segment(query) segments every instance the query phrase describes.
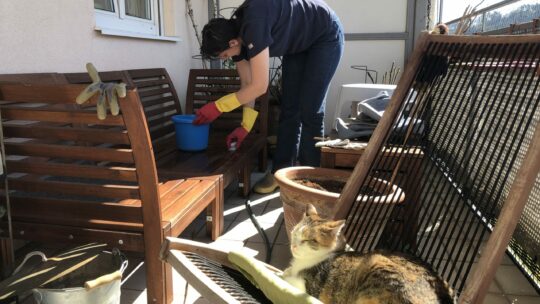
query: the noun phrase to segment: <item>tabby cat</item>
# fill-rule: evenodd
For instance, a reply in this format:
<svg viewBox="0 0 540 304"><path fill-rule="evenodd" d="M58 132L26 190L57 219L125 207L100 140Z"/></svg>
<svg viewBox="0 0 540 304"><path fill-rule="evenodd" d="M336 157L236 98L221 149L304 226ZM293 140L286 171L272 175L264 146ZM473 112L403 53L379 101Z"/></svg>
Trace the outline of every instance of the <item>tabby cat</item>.
<svg viewBox="0 0 540 304"><path fill-rule="evenodd" d="M443 280L425 264L414 258L398 253L392 253L380 251L366 254L345 251L344 240L340 233L345 221L333 221L322 219L312 205L308 205L304 218L296 225L291 233L291 249L293 258L290 265L283 274L284 279L295 286L326 303L397 303L401 304L408 303L455 303L453 292Z"/></svg>

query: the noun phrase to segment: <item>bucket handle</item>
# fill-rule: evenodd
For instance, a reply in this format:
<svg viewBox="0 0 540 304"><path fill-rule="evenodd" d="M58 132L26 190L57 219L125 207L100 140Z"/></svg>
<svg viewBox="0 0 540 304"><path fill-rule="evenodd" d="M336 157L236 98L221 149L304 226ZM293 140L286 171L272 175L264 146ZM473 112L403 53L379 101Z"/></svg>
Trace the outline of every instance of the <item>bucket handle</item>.
<svg viewBox="0 0 540 304"><path fill-rule="evenodd" d="M112 273L104 275L100 277L90 281L85 282L84 285L85 289L88 291L99 286L104 285L116 280L121 280L122 276L122 274L120 270L119 270Z"/></svg>
<svg viewBox="0 0 540 304"><path fill-rule="evenodd" d="M24 265L31 257L36 256L36 255L41 257L42 261L42 262L46 262L48 260L44 253L43 253L39 251L34 251L27 254L19 266L14 270L12 275L13 275L20 271L21 269Z"/></svg>
<svg viewBox="0 0 540 304"><path fill-rule="evenodd" d="M119 257L121 261L120 269L116 271L102 276L90 281L85 282L84 286L87 291L97 287L111 282L117 280L121 280L122 276L128 265L128 260L124 254L122 254L118 248L112 248L112 254Z"/></svg>
<svg viewBox="0 0 540 304"><path fill-rule="evenodd" d="M128 266L128 260L126 256L117 248L113 248L112 250L112 254L119 257L121 261L121 262L120 272L122 275Z"/></svg>
<svg viewBox="0 0 540 304"><path fill-rule="evenodd" d="M34 298L37 303L37 304L41 304L43 301L43 296L41 292L37 289L33 289Z"/></svg>

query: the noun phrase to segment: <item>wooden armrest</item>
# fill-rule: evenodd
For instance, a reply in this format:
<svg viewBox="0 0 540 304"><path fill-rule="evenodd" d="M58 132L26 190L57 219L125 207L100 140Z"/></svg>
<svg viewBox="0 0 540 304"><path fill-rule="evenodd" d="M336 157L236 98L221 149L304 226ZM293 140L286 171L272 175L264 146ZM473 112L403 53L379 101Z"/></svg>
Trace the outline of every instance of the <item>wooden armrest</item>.
<svg viewBox="0 0 540 304"><path fill-rule="evenodd" d="M160 253L160 260L166 261L171 250L187 251L195 253L217 262L228 267L236 269L236 267L227 259L228 251L223 250L215 248L210 245L203 243L190 240L172 237L167 237L162 245ZM269 264L263 263L266 268L272 271L277 274L281 274L283 272L281 270Z"/></svg>
<svg viewBox="0 0 540 304"><path fill-rule="evenodd" d="M171 237L167 237L162 245L160 253L160 259L166 261L171 250L187 251L195 253L215 261L221 264L231 268L235 268L228 260L227 256L228 252L219 249L213 248L210 245L199 242L183 239Z"/></svg>
<svg viewBox="0 0 540 304"><path fill-rule="evenodd" d="M160 259L166 262L182 275L182 277L204 297L212 303L220 303L224 304L231 303L240 303L225 290L221 288L219 284L206 275L203 271L193 264L189 258L184 255L181 251L189 251L204 255L204 253L209 254L213 260L219 263L226 260L226 253L221 251L209 248L207 245L191 241L167 237L162 246L160 254Z"/></svg>

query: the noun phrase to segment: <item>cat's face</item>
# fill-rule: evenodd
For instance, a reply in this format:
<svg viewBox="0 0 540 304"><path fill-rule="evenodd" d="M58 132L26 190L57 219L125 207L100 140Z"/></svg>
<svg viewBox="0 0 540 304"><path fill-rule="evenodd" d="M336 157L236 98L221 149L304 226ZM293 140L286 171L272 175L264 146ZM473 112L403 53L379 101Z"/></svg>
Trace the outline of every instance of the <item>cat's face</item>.
<svg viewBox="0 0 540 304"><path fill-rule="evenodd" d="M323 219L318 215L316 209L309 203L306 212L303 218L293 229L291 233L291 252L294 258L305 258L316 257L327 254L336 250L338 243L341 230L345 222L344 220L334 221Z"/></svg>

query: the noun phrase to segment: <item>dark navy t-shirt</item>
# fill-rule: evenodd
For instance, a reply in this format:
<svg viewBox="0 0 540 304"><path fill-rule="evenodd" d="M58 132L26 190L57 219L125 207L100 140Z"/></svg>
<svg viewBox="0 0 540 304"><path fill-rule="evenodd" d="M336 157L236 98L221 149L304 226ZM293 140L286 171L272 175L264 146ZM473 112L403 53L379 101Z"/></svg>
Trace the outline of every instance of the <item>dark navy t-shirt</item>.
<svg viewBox="0 0 540 304"><path fill-rule="evenodd" d="M336 27L332 25L336 18L334 13L324 1L320 0L246 0L237 10L236 15L241 23L239 36L242 40L241 55L233 57L233 61L248 60L258 54L267 47L269 47L270 57L282 56L288 54L298 53L306 50L317 42L328 37L335 37Z"/></svg>

